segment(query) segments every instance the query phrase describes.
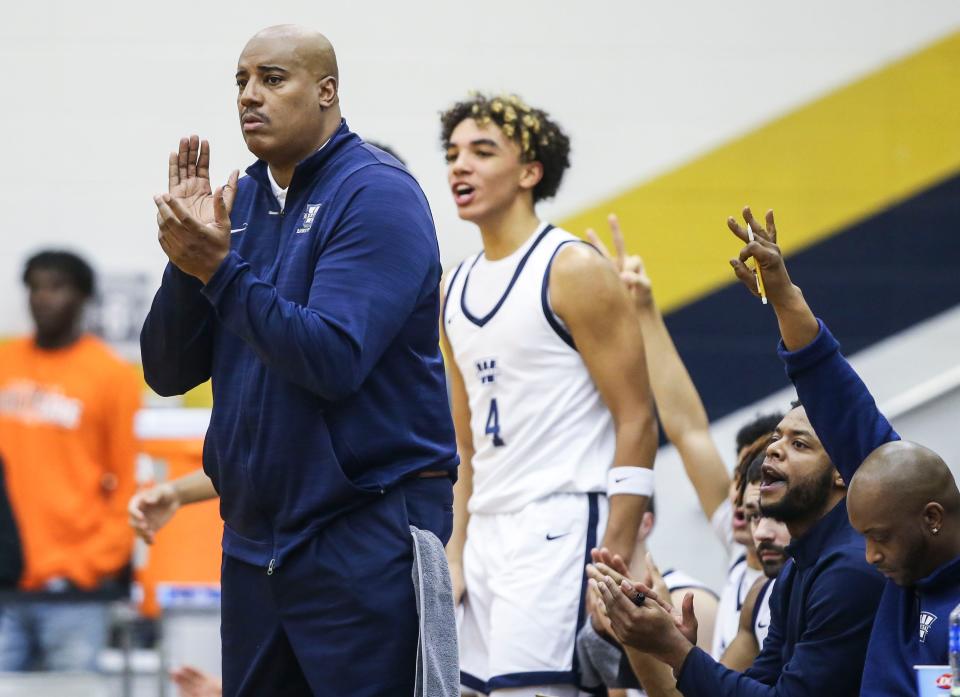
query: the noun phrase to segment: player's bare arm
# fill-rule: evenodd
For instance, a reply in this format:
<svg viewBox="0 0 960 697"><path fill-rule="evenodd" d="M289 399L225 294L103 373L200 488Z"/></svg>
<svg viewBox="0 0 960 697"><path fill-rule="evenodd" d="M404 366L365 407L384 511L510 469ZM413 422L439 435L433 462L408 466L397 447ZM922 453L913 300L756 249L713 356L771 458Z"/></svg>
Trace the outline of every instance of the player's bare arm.
<svg viewBox="0 0 960 697"><path fill-rule="evenodd" d="M730 484L730 476L710 432L706 410L669 334L653 295L652 284L640 256L627 254L623 234L617 218L613 214L608 218L615 254L611 254L593 230L587 230L588 238L616 267L624 284L629 291L638 315L645 344L648 373L658 416L668 439L676 447L688 477L693 485L705 515L709 519L728 496Z"/></svg>
<svg viewBox="0 0 960 697"><path fill-rule="evenodd" d="M570 244L558 253L550 273L549 290L552 307L567 326L585 364L614 420L616 436L616 448L612 466L652 468L657 446L656 424L645 360L643 338L629 297L612 265L586 245ZM603 545L629 562L633 552L637 531L647 504L647 497L620 495L611 497L609 519Z"/></svg>
<svg viewBox="0 0 960 697"><path fill-rule="evenodd" d="M441 350L445 358L445 366L451 391L451 404L459 458L458 477L454 489L454 519L451 537L447 544L446 549L452 584L455 604L461 603L465 590L463 567L463 553L466 541L469 518L468 504L473 491L473 479L472 458L474 450L470 422L471 414L466 390L461 373L454 359L451 345L445 331L442 320L446 297L441 292L440 331ZM441 291L446 287L446 273L441 282Z"/></svg>
<svg viewBox="0 0 960 697"><path fill-rule="evenodd" d="M745 598L740 614L740 620L738 632L723 654L720 661L726 667L739 672L747 670L752 664L760 650L753 629L753 617L756 604L764 586L768 580L764 575L757 579Z"/></svg>

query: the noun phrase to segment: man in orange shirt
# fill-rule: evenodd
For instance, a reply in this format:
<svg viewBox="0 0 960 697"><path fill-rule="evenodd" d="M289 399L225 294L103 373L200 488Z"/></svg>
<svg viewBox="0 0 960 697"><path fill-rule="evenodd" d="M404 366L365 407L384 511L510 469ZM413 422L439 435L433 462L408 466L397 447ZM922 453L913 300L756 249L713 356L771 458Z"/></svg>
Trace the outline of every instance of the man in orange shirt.
<svg viewBox="0 0 960 697"><path fill-rule="evenodd" d="M23 275L36 334L17 339L0 346L0 457L4 461L6 486L22 547L24 566L17 593L5 596L0 613L0 671L28 670L37 667L58 670L93 670L98 652L105 642L107 629L107 599L124 593L124 575L129 566L133 537L126 523L125 505L134 491L136 448L132 422L140 400L140 385L135 371L112 353L102 341L82 331L83 308L93 293L94 274L85 261L68 252L44 251L28 259Z"/></svg>

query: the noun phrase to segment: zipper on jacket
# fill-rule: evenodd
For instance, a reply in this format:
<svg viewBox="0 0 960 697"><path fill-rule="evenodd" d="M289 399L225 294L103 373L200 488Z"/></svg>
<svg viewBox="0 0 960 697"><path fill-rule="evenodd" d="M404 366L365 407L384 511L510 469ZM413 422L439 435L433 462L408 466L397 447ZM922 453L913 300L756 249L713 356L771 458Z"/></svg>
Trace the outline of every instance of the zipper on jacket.
<svg viewBox="0 0 960 697"><path fill-rule="evenodd" d="M267 575L269 576L273 575L275 566L275 562L276 560L277 559L273 558L269 561L269 564L267 568Z"/></svg>

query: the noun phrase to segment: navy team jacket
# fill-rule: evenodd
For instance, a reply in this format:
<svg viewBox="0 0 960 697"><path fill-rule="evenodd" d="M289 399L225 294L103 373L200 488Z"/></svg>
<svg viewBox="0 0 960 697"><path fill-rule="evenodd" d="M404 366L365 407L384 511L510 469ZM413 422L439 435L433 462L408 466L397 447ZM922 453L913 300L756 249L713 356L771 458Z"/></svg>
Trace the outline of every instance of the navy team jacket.
<svg viewBox="0 0 960 697"><path fill-rule="evenodd" d="M912 587L899 587L891 580L886 581L866 656L861 693L864 697L901 695L915 697L917 690L913 665L948 664L948 615L960 600L960 557L940 567ZM781 354L814 429L845 481L849 482L862 462L873 449L899 437L879 410L865 385L840 352L840 346L822 322L820 333L813 343L792 354L781 349Z"/></svg>
<svg viewBox="0 0 960 697"><path fill-rule="evenodd" d="M255 162L240 181L231 216L231 251L206 286L168 264L140 336L146 382L161 395L180 394L212 377L213 411L204 446L203 464L221 496L224 553L251 564L279 566L285 554L339 514L376 499L402 479L422 470L447 469L454 476L458 462L438 340L440 260L432 214L417 181L394 158L362 142L343 122L328 144L296 166L283 210L271 192L265 161Z"/></svg>

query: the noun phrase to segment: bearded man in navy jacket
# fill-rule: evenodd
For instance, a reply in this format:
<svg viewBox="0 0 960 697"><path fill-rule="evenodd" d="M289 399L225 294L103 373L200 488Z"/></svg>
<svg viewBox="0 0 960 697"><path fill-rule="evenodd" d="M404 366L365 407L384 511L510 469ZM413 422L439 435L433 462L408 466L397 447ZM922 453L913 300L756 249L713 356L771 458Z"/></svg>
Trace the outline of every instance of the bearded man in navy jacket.
<svg viewBox="0 0 960 697"><path fill-rule="evenodd" d="M729 670L695 647L696 620L690 598L685 601L679 618L649 588L615 585L611 578L598 585L615 631L624 643L649 653L671 666L677 678L677 688L687 697L801 697L854 697L859 694L867 648L884 585L883 578L866 562L864 540L849 524L846 501L847 451L834 451L835 440L822 437L820 412L805 403L812 395L798 388L803 403L790 410L777 427L763 463L760 500L764 514L786 523L793 540L787 550L791 558L779 575L770 601L771 623L762 652L745 673ZM743 216L760 241L749 243L747 231L731 218L727 225L746 244L737 260L731 262L739 278L754 292L757 280L745 263L752 256L760 263L768 297L776 312L782 336L779 352L790 374L802 369L822 329L789 279L775 243L773 212L767 214L766 226L759 223L746 208ZM631 598L638 590L648 597L637 607ZM840 401L833 397L834 410L840 410Z"/></svg>
<svg viewBox="0 0 960 697"><path fill-rule="evenodd" d="M234 170L223 187L210 191L208 144L195 136L183 139L169 161L170 192L156 197L160 244L170 261L140 338L147 383L161 395L179 394L212 378L213 411L204 449L204 468L220 495L224 523L222 581L223 689L228 696L269 694L392 697L413 694L418 629L411 573L412 549L407 481L426 481L438 503L435 533L448 536L457 459L438 342L440 258L430 209L418 184L395 158L367 144L349 130L339 111L337 62L332 46L322 35L296 26L264 29L247 43L237 65L237 103L244 140L257 159L241 180Z"/></svg>

